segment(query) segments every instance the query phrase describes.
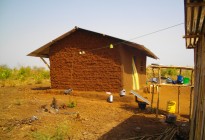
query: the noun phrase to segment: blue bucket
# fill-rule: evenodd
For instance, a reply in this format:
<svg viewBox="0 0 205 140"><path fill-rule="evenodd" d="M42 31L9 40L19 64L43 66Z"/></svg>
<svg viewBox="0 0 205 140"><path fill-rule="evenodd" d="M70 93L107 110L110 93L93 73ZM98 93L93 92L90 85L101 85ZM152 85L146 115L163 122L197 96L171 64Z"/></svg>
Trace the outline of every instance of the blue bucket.
<svg viewBox="0 0 205 140"><path fill-rule="evenodd" d="M177 77L177 83L179 84L183 84L183 76L179 75Z"/></svg>

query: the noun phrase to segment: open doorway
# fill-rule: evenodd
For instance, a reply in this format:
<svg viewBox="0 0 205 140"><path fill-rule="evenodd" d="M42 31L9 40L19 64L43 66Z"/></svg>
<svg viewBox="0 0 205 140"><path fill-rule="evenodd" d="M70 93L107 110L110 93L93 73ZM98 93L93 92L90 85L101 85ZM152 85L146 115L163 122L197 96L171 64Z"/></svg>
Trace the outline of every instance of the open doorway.
<svg viewBox="0 0 205 140"><path fill-rule="evenodd" d="M132 74L133 86L133 90L139 90L139 78L136 66L136 63L137 59L135 55L132 59Z"/></svg>

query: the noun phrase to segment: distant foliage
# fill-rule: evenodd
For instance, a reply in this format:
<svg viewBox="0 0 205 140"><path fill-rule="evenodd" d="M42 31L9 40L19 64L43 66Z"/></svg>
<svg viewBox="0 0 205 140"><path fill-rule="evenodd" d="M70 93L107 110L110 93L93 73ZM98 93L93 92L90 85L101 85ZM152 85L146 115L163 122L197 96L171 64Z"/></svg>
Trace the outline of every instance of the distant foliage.
<svg viewBox="0 0 205 140"><path fill-rule="evenodd" d="M169 77L173 79L176 79L180 72L179 73L179 69L169 68L162 68L161 71L161 76L164 77ZM146 73L147 71L147 79L149 79L153 77L158 77L158 70L156 69L154 69L154 72L151 68L147 68ZM182 76L189 78L191 78L191 71L189 70L182 70L181 73Z"/></svg>
<svg viewBox="0 0 205 140"><path fill-rule="evenodd" d="M0 65L0 86L4 86L6 85L13 86L18 85L15 83L19 83L21 84L25 83L30 84L40 84L44 82L45 80L49 80L50 78L50 71L45 69L46 68L40 67L33 67L33 68L29 66L26 67L22 66L19 68L10 68L6 65Z"/></svg>
<svg viewBox="0 0 205 140"><path fill-rule="evenodd" d="M8 66L4 65L0 65L0 80L4 80L9 78L11 76L12 72L12 71Z"/></svg>
<svg viewBox="0 0 205 140"><path fill-rule="evenodd" d="M177 69L172 68L168 68L166 69L162 69L161 72L161 76L166 77L172 77L178 75L178 73Z"/></svg>
<svg viewBox="0 0 205 140"><path fill-rule="evenodd" d="M22 66L18 71L18 75L17 76L19 80L23 81L27 79L31 74L31 68L29 67L24 67Z"/></svg>

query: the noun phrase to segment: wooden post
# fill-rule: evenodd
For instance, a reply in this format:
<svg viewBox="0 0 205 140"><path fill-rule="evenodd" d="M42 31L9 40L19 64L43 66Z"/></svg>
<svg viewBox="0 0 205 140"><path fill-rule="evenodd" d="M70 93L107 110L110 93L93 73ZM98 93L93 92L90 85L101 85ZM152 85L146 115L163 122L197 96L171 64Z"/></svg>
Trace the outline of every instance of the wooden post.
<svg viewBox="0 0 205 140"><path fill-rule="evenodd" d="M151 109L153 109L153 105L154 93L154 84L153 84L149 86L152 86L152 92L150 88L151 95L152 93L151 102Z"/></svg>
<svg viewBox="0 0 205 140"><path fill-rule="evenodd" d="M191 122L192 108L192 103L193 89L195 87L191 87L190 92L190 101L189 114L189 122Z"/></svg>
<svg viewBox="0 0 205 140"><path fill-rule="evenodd" d="M49 69L50 69L50 67L46 61L41 57L40 57L42 61L46 64Z"/></svg>
<svg viewBox="0 0 205 140"><path fill-rule="evenodd" d="M158 77L159 83L157 84L161 84L161 68L159 68L158 71Z"/></svg>
<svg viewBox="0 0 205 140"><path fill-rule="evenodd" d="M180 112L180 86L178 86L178 115Z"/></svg>
<svg viewBox="0 0 205 140"><path fill-rule="evenodd" d="M160 92L159 89L160 91L158 84L156 87L158 96L157 99L157 103L156 114L156 118L158 118L159 110L159 102L160 98L159 93Z"/></svg>
<svg viewBox="0 0 205 140"><path fill-rule="evenodd" d="M191 80L191 85L193 85L193 74L194 70L192 70L191 73L191 78L190 76Z"/></svg>

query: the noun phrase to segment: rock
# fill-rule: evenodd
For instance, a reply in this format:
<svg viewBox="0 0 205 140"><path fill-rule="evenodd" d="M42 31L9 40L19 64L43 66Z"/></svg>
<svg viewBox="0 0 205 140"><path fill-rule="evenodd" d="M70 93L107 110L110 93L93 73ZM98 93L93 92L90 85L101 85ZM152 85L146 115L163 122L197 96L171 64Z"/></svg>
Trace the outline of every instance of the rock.
<svg viewBox="0 0 205 140"><path fill-rule="evenodd" d="M88 134L88 132L84 132L81 134L86 135Z"/></svg>
<svg viewBox="0 0 205 140"><path fill-rule="evenodd" d="M68 89L64 91L65 96L66 95L71 94L71 92L74 90L70 89Z"/></svg>
<svg viewBox="0 0 205 140"><path fill-rule="evenodd" d="M31 118L31 122L32 121L38 120L38 117L36 116L32 116Z"/></svg>
<svg viewBox="0 0 205 140"><path fill-rule="evenodd" d="M184 123L180 126L185 127L187 125Z"/></svg>
<svg viewBox="0 0 205 140"><path fill-rule="evenodd" d="M140 127L136 127L135 130L141 130L141 128Z"/></svg>
<svg viewBox="0 0 205 140"><path fill-rule="evenodd" d="M51 108L50 107L49 113L54 114L58 113L56 111L56 110L57 109Z"/></svg>
<svg viewBox="0 0 205 140"><path fill-rule="evenodd" d="M37 128L33 126L29 129L34 132L35 131L37 131Z"/></svg>
<svg viewBox="0 0 205 140"><path fill-rule="evenodd" d="M165 119L160 119L159 122L164 123L165 123Z"/></svg>

